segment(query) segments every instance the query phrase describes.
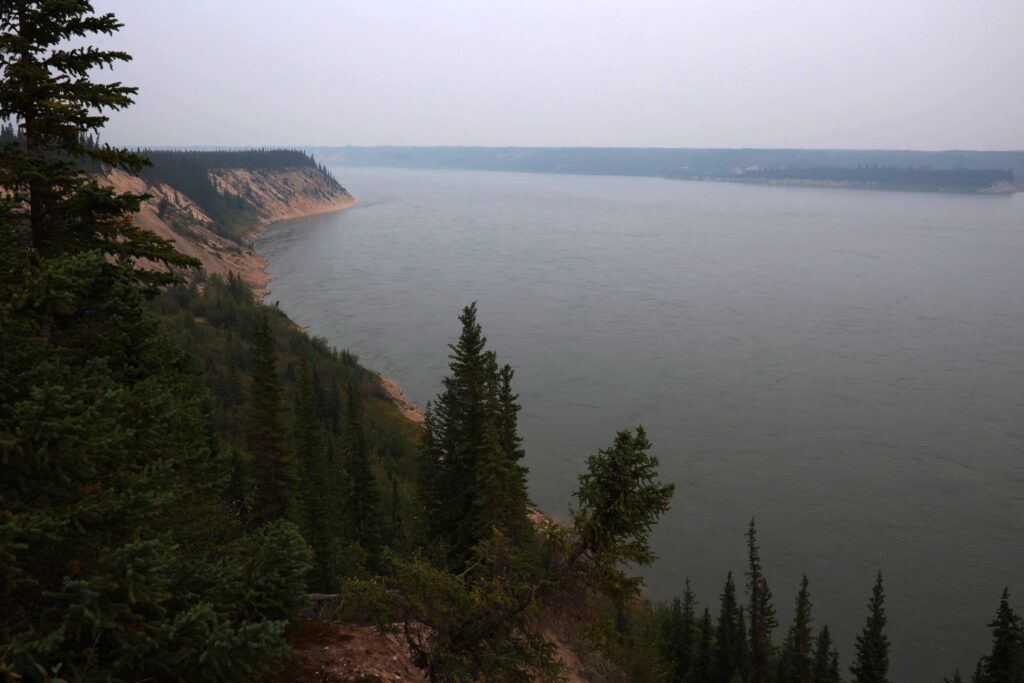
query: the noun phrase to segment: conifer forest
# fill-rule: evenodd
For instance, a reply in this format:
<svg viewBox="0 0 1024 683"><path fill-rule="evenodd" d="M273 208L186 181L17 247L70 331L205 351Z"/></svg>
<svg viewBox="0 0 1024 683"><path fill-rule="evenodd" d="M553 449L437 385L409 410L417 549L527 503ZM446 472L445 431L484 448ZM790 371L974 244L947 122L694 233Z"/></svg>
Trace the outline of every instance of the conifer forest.
<svg viewBox="0 0 1024 683"><path fill-rule="evenodd" d="M263 167L317 164L302 153L277 150L245 153L134 151L99 142L108 114L132 106L137 91L109 74L132 56L100 47L121 25L114 15L96 13L88 0L0 0L0 555L0 678L13 681L245 681L268 679L288 667L291 633L303 615L344 623L374 625L404 641L418 666L431 681L558 680L564 669L556 639L566 640L603 680L777 683L887 683L890 651L901 648L886 636L885 566L864 593L864 628L854 643L836 643L813 613L813 575L796 586L768 586L753 518L746 533L747 567L722 567L722 594L697 597L687 584L668 603L649 603L637 571L657 561L648 536L679 493L661 477L644 427L625 424L586 464L563 522L538 515L530 502L513 369L489 347L472 302L458 313L462 333L451 344L447 374L422 426L403 417L358 358L304 332L277 307L260 304L241 278L209 276L170 242L132 224L144 195L119 192L96 181L95 168L116 168L180 188L201 203L235 240L252 214L209 184L205 170L220 165ZM1024 627L1007 591L993 598L992 622L962 628L991 631L992 650L980 652L976 671L950 672L947 681L1024 683ZM780 624L775 605L793 600L793 622Z"/></svg>

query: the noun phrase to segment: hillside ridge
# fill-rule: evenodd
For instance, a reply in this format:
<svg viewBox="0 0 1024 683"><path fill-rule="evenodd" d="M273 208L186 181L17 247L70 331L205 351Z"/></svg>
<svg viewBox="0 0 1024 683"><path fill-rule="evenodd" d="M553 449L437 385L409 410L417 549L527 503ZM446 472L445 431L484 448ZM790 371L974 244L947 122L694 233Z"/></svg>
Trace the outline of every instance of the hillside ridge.
<svg viewBox="0 0 1024 683"><path fill-rule="evenodd" d="M252 248L252 240L272 224L281 221L344 209L356 204L358 200L316 165L287 168L214 168L207 171L211 185L220 195L241 199L249 210L242 219L245 225L241 240L233 239L220 230L217 221L192 197L169 183L143 179L118 169L107 169L100 174L100 182L122 192L150 195L133 219L135 224L175 243L178 250L201 261L206 274L226 277L233 272L249 286L260 301L269 291L266 287L273 278L265 271L267 260Z"/></svg>

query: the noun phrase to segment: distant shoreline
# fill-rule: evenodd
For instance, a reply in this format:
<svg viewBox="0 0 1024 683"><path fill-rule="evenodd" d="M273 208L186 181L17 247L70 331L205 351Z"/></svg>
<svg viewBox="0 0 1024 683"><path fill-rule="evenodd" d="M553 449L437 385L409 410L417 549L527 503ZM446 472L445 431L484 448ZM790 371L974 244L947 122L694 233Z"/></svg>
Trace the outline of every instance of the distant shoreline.
<svg viewBox="0 0 1024 683"><path fill-rule="evenodd" d="M779 184L831 187L849 187L892 191L977 193L1008 195L1021 189L1015 186L1024 182L1024 150L1000 151L949 150L942 151L888 150L708 148L539 147L374 146L323 146L304 148L325 165L339 167L369 167L429 170L463 170L558 174L725 180L732 182L769 178Z"/></svg>
<svg viewBox="0 0 1024 683"><path fill-rule="evenodd" d="M890 184L878 181L870 182L858 182L838 180L795 178L766 178L746 177L742 175L732 176L674 175L668 175L667 179L700 182L717 182L738 184L780 186L884 191L891 192L911 192L1000 196L1009 195L1023 191L1020 187L1004 181L979 189L963 189L939 187L927 187L911 185Z"/></svg>

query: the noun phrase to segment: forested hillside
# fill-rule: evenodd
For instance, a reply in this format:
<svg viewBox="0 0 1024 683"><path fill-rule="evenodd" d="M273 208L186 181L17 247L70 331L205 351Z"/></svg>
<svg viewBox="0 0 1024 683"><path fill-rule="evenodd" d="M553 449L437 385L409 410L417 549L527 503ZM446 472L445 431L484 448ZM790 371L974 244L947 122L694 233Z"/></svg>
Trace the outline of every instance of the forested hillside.
<svg viewBox="0 0 1024 683"><path fill-rule="evenodd" d="M545 520L530 509L513 371L488 346L473 303L464 308L443 386L421 427L404 418L358 359L302 332L278 308L261 305L241 277L204 272L199 261L139 224L144 197L100 181L96 168L134 178L147 161L138 154L93 143L108 111L130 106L135 89L81 76L128 59L122 53L65 48L68 38L89 43L120 28L112 14L96 15L86 0L0 3L0 118L15 127L0 149L0 669L6 681L253 681L277 674L286 680L299 618L376 626L402 640L431 681L555 680L570 655L581 661L570 673L586 680L837 681L844 675L826 627L813 636L809 580L798 587L794 620L781 640L772 636L778 623L751 519L744 580L727 573L717 621L688 589L670 605L647 606L635 570L656 561L648 540L652 528L671 503L676 487L661 480L643 427L620 431L586 462L566 524ZM1024 675L1024 633L1004 591L994 622L992 652L980 660L974 681L1019 683ZM880 573L868 601L865 628L852 649L852 681L886 681L888 662L884 588ZM196 186L214 185L210 211L239 215L217 196L216 172L203 172ZM321 671L322 680L368 680L360 674ZM236 180L263 168L233 166ZM292 164L295 155L261 152ZM181 169L198 160L181 156Z"/></svg>

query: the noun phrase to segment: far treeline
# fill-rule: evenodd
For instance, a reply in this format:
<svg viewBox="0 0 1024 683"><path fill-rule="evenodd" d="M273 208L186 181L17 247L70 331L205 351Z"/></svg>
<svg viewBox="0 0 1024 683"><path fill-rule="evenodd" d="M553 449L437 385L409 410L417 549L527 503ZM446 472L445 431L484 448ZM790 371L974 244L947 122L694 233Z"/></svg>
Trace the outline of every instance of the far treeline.
<svg viewBox="0 0 1024 683"><path fill-rule="evenodd" d="M688 589L668 605L645 606L633 570L656 561L648 541L651 529L670 504L675 486L661 481L644 429L621 430L586 462L566 524L541 519L530 509L512 370L489 349L472 303L463 310L443 387L421 427L401 418L375 378L351 355L303 333L277 308L258 305L239 278L204 277L197 262L129 220L145 197L102 186L86 168L98 165L138 172L146 162L140 154L93 143L108 111L129 107L136 89L80 76L129 58L118 52L64 47L120 28L112 14L95 15L87 0L0 3L0 119L15 125L17 140L0 144L0 357L0 673L6 681L255 681L287 668L294 626L313 615L346 623L372 623L401 637L431 681L554 680L561 669L554 634L580 652L588 678L643 681L752 682L888 681L889 650L881 573L868 599L865 624L844 672L826 626L813 633L809 580L798 587L794 620L779 641L772 594L762 567L753 519L748 527L744 599L728 573L716 620ZM980 659L972 680L980 683L1024 682L1024 631L1004 589L991 629L992 650Z"/></svg>
<svg viewBox="0 0 1024 683"><path fill-rule="evenodd" d="M579 174L699 178L730 178L761 169L891 169L945 171L984 171L998 174L1011 173L1011 178L1024 177L1024 151L973 151L849 150L646 148L470 147L407 147L389 146L363 147L348 146L344 147L311 147L306 149L329 166L371 166L422 169L457 169Z"/></svg>
<svg viewBox="0 0 1024 683"><path fill-rule="evenodd" d="M768 182L805 181L817 184L834 184L869 189L948 192L979 192L1002 186L1012 186L1014 182L1014 172L1009 170L955 168L951 169L914 168L890 166L880 166L872 164L851 168L843 167L781 168L753 169L717 179L745 182Z"/></svg>

